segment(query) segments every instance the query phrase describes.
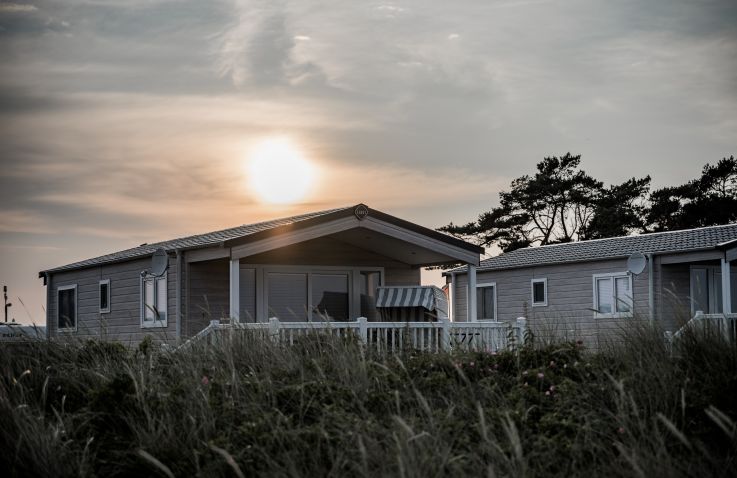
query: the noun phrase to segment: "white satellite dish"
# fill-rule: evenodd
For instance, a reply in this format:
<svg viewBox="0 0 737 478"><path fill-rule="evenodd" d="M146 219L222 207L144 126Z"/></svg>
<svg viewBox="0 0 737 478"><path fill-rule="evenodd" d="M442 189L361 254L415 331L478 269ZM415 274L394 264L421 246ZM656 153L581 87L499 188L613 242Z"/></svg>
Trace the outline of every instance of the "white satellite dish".
<svg viewBox="0 0 737 478"><path fill-rule="evenodd" d="M628 256L627 263L627 268L629 272L635 275L638 275L643 272L647 264L647 258L642 253L636 252Z"/></svg>
<svg viewBox="0 0 737 478"><path fill-rule="evenodd" d="M151 274L158 277L164 274L168 268L168 256L166 252L163 248L158 248L153 254L151 264Z"/></svg>

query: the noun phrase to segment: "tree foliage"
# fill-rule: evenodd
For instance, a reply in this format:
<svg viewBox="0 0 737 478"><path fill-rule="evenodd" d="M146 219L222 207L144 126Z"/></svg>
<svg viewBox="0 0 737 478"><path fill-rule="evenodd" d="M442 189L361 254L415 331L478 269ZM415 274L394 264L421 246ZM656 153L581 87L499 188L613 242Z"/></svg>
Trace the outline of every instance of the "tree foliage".
<svg viewBox="0 0 737 478"><path fill-rule="evenodd" d="M580 239L618 235L642 228L644 209L642 203L649 187L650 178L631 179L622 184L604 188L603 183L595 179L580 168L581 156L568 153L560 157L547 157L537 164L535 174L522 176L512 181L510 190L499 193L500 205L480 215L477 221L463 225L448 224L440 230L485 246L496 245L506 252L522 247L575 241Z"/></svg>
<svg viewBox="0 0 737 478"><path fill-rule="evenodd" d="M733 156L721 159L715 166L707 164L703 168L701 177L690 181L680 186L664 187L653 192L650 198L650 207L647 217L649 228L653 231L673 230L724 224L737 221L737 161Z"/></svg>

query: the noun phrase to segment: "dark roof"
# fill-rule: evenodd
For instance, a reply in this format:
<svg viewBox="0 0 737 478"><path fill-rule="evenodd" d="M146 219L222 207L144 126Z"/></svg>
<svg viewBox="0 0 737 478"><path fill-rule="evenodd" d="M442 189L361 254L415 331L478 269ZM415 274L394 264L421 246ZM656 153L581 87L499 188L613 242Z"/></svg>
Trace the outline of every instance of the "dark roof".
<svg viewBox="0 0 737 478"><path fill-rule="evenodd" d="M39 277L43 277L45 273L50 273L77 269L147 257L152 255L157 249L162 248L168 252L218 246L228 247L252 240L257 240L287 231L296 228L307 227L354 214L354 210L359 206L366 206L360 204L351 206L315 212L235 227L217 231L149 244L144 244L136 247L39 272ZM434 238L455 246L481 254L485 249L453 237L389 215L377 210L367 208L371 217L377 218Z"/></svg>
<svg viewBox="0 0 737 478"><path fill-rule="evenodd" d="M496 270L575 262L583 262L627 257L633 253L674 253L713 249L737 240L737 223L719 226L627 236L523 248L491 258L483 260L477 270ZM456 268L453 272L464 272L466 267Z"/></svg>

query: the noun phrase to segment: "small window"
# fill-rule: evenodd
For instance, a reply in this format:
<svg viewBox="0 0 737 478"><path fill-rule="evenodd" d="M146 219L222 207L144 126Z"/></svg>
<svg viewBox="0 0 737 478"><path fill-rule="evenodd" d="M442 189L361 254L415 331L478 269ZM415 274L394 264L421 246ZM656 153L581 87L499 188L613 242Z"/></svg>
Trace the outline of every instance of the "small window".
<svg viewBox="0 0 737 478"><path fill-rule="evenodd" d="M623 317L632 315L633 307L632 281L630 275L626 273L617 273L615 274L602 274L594 276L594 309L598 317Z"/></svg>
<svg viewBox="0 0 737 478"><path fill-rule="evenodd" d="M100 313L110 313L110 280L108 279L106 280L101 280L99 283L99 309Z"/></svg>
<svg viewBox="0 0 737 478"><path fill-rule="evenodd" d="M167 273L160 277L149 275L142 277L141 292L141 325L143 328L154 327L167 327Z"/></svg>
<svg viewBox="0 0 737 478"><path fill-rule="evenodd" d="M57 288L58 299L57 306L57 323L59 331L75 331L77 327L77 285L73 285L61 286Z"/></svg>
<svg viewBox="0 0 737 478"><path fill-rule="evenodd" d="M476 289L477 299L477 315L476 319L480 321L483 320L496 321L496 288L495 284L478 284Z"/></svg>
<svg viewBox="0 0 737 478"><path fill-rule="evenodd" d="M532 303L533 307L543 306L547 306L547 278L541 278L539 279L532 279L531 283Z"/></svg>

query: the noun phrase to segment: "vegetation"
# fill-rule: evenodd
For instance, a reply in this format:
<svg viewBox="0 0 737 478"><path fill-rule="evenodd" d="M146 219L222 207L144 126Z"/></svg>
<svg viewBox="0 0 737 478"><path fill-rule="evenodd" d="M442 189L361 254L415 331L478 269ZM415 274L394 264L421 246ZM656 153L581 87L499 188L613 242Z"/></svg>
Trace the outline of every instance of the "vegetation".
<svg viewBox="0 0 737 478"><path fill-rule="evenodd" d="M732 156L721 160L715 165L704 165L701 177L680 186L660 188L649 194L651 177L632 178L620 184L607 187L580 168L581 156L568 153L560 157L547 157L537 164L534 175L524 175L512 181L510 190L499 193L499 206L479 215L477 220L464 225L448 224L439 230L485 246L495 245L507 252L523 247L620 236L635 232L644 233L724 224L737 221L737 160Z"/></svg>
<svg viewBox="0 0 737 478"><path fill-rule="evenodd" d="M92 341L75 345L48 343L0 348L0 443L5 476L404 476L735 476L737 472L737 349L715 337L684 335L673 357L664 344L659 330L641 329L610 349L591 354L578 343L554 344L495 354L475 352L440 354L412 352L397 356L372 356L355 341L338 341L315 337L286 348L252 336L223 337L217 346L162 352L149 341L133 351L117 344Z"/></svg>

